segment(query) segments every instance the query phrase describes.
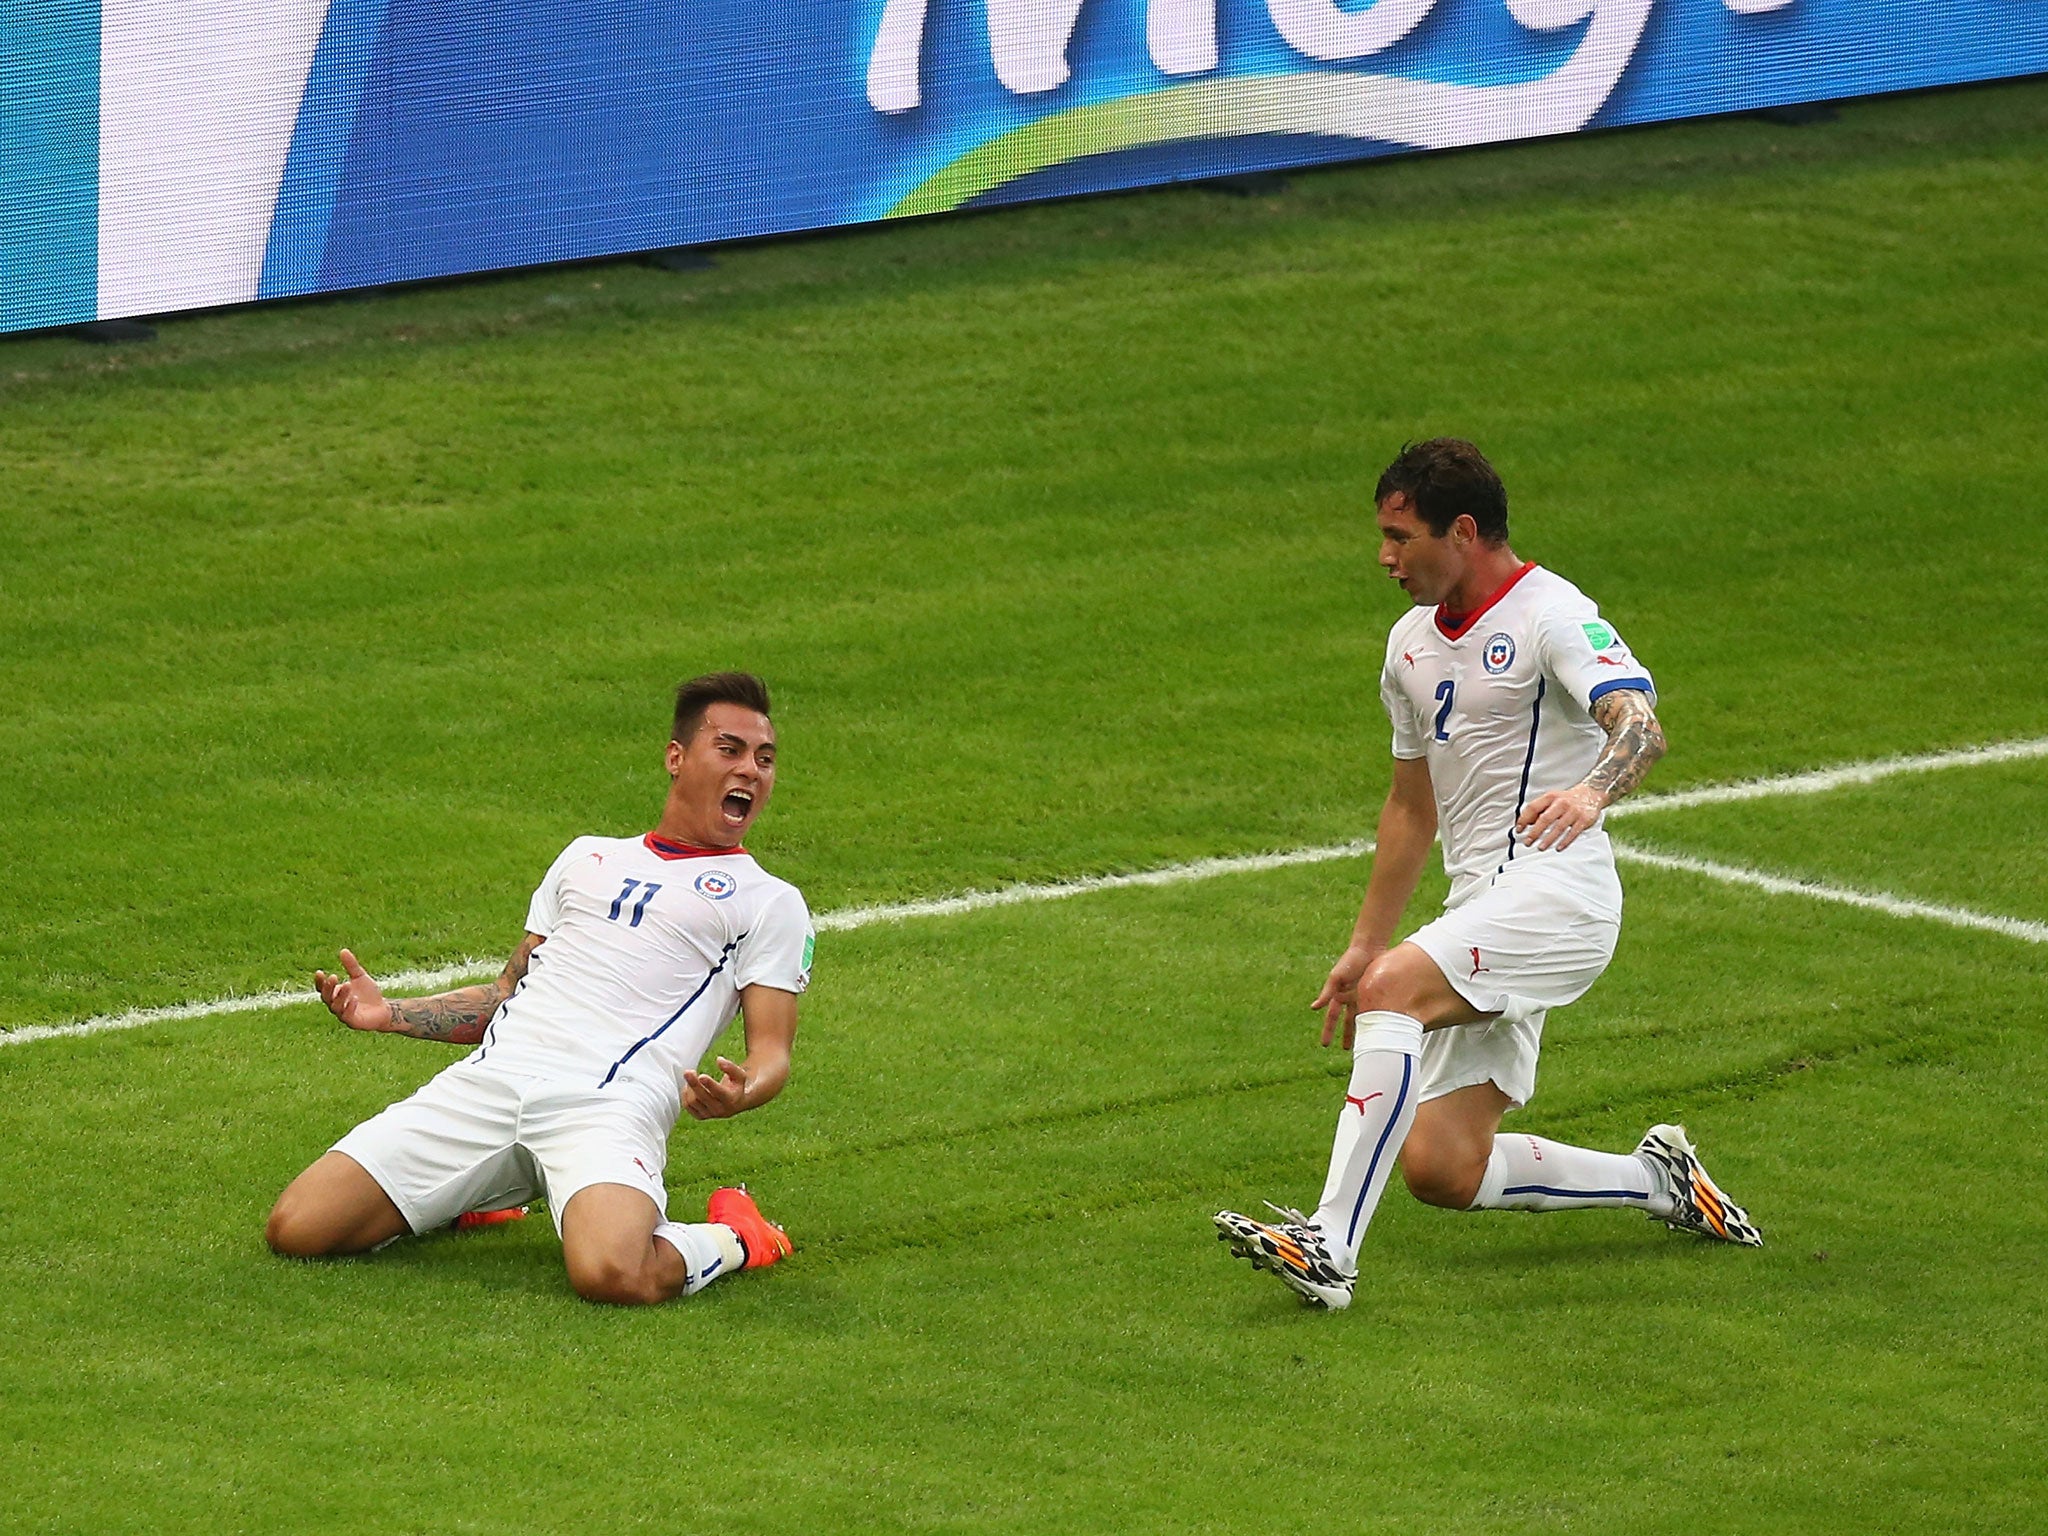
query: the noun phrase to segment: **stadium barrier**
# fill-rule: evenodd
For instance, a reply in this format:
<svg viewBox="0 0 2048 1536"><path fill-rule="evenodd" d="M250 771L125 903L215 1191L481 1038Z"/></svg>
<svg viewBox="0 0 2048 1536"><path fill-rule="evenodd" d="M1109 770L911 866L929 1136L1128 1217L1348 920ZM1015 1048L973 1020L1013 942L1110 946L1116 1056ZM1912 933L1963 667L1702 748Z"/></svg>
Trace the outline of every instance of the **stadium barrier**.
<svg viewBox="0 0 2048 1536"><path fill-rule="evenodd" d="M1373 0L631 0L86 0L0 0L0 331L38 328L851 224L932 212L2048 72L2048 5L2038 0Z"/></svg>

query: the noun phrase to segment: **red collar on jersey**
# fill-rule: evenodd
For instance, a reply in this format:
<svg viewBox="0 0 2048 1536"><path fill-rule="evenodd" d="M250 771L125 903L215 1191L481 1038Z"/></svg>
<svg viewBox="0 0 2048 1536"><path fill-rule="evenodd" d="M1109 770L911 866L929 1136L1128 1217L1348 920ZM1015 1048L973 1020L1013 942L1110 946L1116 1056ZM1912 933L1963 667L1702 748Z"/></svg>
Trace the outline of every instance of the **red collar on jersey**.
<svg viewBox="0 0 2048 1536"><path fill-rule="evenodd" d="M1466 614L1452 615L1439 605L1435 615L1436 626L1447 639L1456 640L1462 638L1483 615L1500 602L1515 585L1537 566L1532 560L1525 563L1504 581L1502 585L1477 608Z"/></svg>
<svg viewBox="0 0 2048 1536"><path fill-rule="evenodd" d="M746 850L741 846L726 848L703 848L666 839L650 831L643 839L645 846L659 857L670 860L745 854Z"/></svg>

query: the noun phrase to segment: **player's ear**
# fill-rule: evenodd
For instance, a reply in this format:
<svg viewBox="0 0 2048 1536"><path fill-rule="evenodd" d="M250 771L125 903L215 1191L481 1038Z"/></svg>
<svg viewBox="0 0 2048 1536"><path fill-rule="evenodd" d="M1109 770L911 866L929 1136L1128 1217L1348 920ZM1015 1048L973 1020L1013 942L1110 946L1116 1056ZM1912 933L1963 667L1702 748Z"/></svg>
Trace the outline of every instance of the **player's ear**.
<svg viewBox="0 0 2048 1536"><path fill-rule="evenodd" d="M670 739L666 751L666 766L668 774L672 779L679 775L684 755L684 748L678 740Z"/></svg>

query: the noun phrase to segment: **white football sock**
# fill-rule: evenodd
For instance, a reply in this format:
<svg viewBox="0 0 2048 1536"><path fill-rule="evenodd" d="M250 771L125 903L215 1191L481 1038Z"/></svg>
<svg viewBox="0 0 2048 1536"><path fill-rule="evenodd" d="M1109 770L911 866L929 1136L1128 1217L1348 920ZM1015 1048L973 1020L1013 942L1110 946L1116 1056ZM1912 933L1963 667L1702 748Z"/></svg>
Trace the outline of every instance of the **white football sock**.
<svg viewBox="0 0 2048 1536"><path fill-rule="evenodd" d="M684 1295L695 1295L719 1276L742 1269L745 1254L731 1227L712 1223L684 1224L665 1222L655 1228L654 1237L670 1244L684 1259L687 1277Z"/></svg>
<svg viewBox="0 0 2048 1536"><path fill-rule="evenodd" d="M1328 1177L1313 1220L1338 1268L1347 1274L1355 1271L1357 1252L1415 1116L1423 1028L1417 1018L1389 1011L1370 1011L1357 1014L1353 1070L1334 1140Z"/></svg>
<svg viewBox="0 0 2048 1536"><path fill-rule="evenodd" d="M1517 1134L1496 1135L1479 1191L1469 1209L1550 1211L1576 1208L1623 1207L1644 1210L1657 1217L1669 1214L1672 1204L1665 1177L1648 1160L1635 1155L1602 1152Z"/></svg>

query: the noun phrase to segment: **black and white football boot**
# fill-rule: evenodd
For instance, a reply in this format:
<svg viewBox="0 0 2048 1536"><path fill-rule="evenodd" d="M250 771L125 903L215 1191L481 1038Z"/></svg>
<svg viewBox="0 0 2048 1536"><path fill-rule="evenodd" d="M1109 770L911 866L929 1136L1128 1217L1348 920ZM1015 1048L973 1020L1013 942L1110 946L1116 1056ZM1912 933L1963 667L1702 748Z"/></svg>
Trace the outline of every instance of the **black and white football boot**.
<svg viewBox="0 0 2048 1536"><path fill-rule="evenodd" d="M1220 1240L1226 1242L1234 1255L1248 1260L1254 1268L1275 1273L1310 1306L1334 1310L1348 1307L1353 1297L1355 1278L1338 1270L1319 1231L1297 1210L1266 1204L1281 1219L1279 1223L1262 1222L1229 1210L1218 1212L1213 1219Z"/></svg>
<svg viewBox="0 0 2048 1536"><path fill-rule="evenodd" d="M1763 1247L1762 1235L1743 1209L1732 1201L1707 1175L1683 1127L1668 1124L1651 1127L1636 1148L1636 1154L1653 1165L1664 1178L1675 1202L1673 1211L1662 1219L1669 1228L1746 1246Z"/></svg>

